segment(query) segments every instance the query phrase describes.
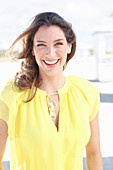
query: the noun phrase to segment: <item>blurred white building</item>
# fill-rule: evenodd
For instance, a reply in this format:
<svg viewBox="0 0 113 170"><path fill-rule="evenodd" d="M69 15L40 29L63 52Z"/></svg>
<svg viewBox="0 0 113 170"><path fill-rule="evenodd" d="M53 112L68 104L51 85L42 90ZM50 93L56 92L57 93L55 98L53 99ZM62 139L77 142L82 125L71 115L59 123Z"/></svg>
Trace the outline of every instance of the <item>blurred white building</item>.
<svg viewBox="0 0 113 170"><path fill-rule="evenodd" d="M113 80L113 73L112 75L113 71L113 22L111 25L105 24L107 25L103 25L99 27L97 27L93 34L95 38L95 48L96 64L96 79L104 81L108 81ZM113 12L109 15L113 17Z"/></svg>

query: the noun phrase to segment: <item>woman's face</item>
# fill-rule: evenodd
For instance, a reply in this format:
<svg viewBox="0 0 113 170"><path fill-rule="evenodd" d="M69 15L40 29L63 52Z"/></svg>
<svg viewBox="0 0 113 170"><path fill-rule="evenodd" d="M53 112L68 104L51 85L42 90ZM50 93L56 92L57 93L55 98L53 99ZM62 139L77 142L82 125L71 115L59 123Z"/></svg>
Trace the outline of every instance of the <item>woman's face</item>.
<svg viewBox="0 0 113 170"><path fill-rule="evenodd" d="M56 76L57 74L61 74L63 71L63 67L65 63L67 58L67 54L71 52L71 44L68 44L66 39L64 33L60 27L56 26L49 26L51 27L45 26L41 26L36 33L34 37L33 44L33 54L35 57L37 63L39 67L39 72L41 77L46 76Z"/></svg>

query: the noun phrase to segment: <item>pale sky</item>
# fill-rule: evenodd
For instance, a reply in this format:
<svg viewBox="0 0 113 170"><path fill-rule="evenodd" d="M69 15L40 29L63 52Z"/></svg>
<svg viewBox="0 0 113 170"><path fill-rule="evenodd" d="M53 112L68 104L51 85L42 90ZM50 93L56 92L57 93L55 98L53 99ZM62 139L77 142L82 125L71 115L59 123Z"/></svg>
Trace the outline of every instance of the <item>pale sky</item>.
<svg viewBox="0 0 113 170"><path fill-rule="evenodd" d="M113 18L109 17L110 14L113 10L113 2L110 0L56 0L58 1L50 0L14 0L6 1L8 0L3 0L0 5L0 49L4 48L6 49L10 47L10 46L19 34L23 32L29 24L32 17L40 12L50 11L55 12L56 12L68 21L72 23L74 29L77 37L77 40L78 44L81 43L85 43L91 45L91 47L93 46L94 38L92 34L98 27L102 27L106 25L113 24Z"/></svg>

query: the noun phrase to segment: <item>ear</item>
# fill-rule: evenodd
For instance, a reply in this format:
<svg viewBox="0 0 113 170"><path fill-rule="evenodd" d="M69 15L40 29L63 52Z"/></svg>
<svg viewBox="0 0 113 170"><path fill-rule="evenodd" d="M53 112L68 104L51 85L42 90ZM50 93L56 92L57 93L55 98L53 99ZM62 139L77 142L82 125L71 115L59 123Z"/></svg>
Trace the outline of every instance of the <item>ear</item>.
<svg viewBox="0 0 113 170"><path fill-rule="evenodd" d="M67 54L70 54L71 53L72 45L73 44L68 44L68 49Z"/></svg>

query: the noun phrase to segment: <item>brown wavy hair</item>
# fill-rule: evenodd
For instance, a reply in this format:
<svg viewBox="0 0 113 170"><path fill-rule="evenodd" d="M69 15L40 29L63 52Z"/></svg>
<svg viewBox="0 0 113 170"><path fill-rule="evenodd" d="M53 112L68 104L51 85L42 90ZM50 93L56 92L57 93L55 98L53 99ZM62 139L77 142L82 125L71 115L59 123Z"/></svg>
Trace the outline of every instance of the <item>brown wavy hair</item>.
<svg viewBox="0 0 113 170"><path fill-rule="evenodd" d="M72 45L71 53L69 54L67 54L67 59L64 68L64 70L69 60L74 56L76 49L76 37L71 25L71 24L66 21L60 16L57 14L53 12L43 12L45 13L40 13L34 17L33 21L32 22L28 28L20 35L17 38L9 49L8 51L9 53L10 54L16 43L20 40L21 40L22 44L22 48L21 52L17 53L19 54L12 59L20 60L18 59L24 59L21 64L21 71L17 72L15 76L15 83L19 88L21 90L31 89L30 92L30 93L26 101L27 102L31 101L35 95L38 88L41 82L39 80L39 68L37 63L36 62L35 58L32 53L33 47L33 41L35 34L39 28L39 27L44 25L48 26L55 25L60 27L64 33L65 36L68 43Z"/></svg>

